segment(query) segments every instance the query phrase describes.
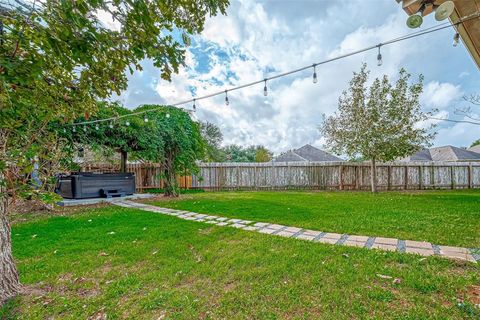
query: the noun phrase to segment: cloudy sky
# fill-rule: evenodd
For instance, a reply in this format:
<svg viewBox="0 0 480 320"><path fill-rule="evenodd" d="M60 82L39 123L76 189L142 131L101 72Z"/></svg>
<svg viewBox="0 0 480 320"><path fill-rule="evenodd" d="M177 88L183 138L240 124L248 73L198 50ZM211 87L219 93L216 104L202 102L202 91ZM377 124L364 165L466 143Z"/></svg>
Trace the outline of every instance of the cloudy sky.
<svg viewBox="0 0 480 320"><path fill-rule="evenodd" d="M353 51L413 32L405 26L406 15L395 0L272 0L268 1L232 0L227 15L208 19L203 33L195 37L187 53L187 66L169 82L162 80L159 71L148 61L143 62L144 70L129 77L129 88L118 98L129 108L134 108L140 104L167 104L222 90ZM269 95L264 97L262 84L229 94L230 104L226 107L223 96L197 102L197 119L217 123L224 135L224 144L262 144L277 153L309 143L322 148L323 139L317 128L324 114L335 112L339 95L346 88L353 71L358 71L363 61L369 65L372 78L386 74L394 78L400 67L404 67L416 77L421 73L426 77L422 103L424 110L439 109L439 117L463 118L454 114L455 109L466 105L461 97L480 91L479 71L463 45L452 47L453 30L447 29L391 45L382 47L383 66L376 66L376 50L317 67L318 83L312 84L312 70L269 82ZM467 146L480 137L480 126L439 122L434 146L446 145ZM429 15L421 28L426 28L439 24Z"/></svg>

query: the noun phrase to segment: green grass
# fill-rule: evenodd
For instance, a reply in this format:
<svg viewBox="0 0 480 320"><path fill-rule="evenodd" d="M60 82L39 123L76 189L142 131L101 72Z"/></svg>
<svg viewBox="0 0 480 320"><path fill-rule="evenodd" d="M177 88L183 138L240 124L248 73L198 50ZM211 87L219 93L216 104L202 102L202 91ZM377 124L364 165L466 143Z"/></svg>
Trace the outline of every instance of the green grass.
<svg viewBox="0 0 480 320"><path fill-rule="evenodd" d="M469 301L466 292L480 281L480 269L476 265L432 257L425 259L412 255L314 243L277 237L231 228L219 227L138 210L115 207L106 207L76 212L69 216L37 217L32 221L14 224L12 233L15 256L19 267L21 280L33 293L25 295L10 303L0 311L0 318L37 319L84 319L105 313L109 319L156 319L163 316L168 319L274 319L281 318L298 319L309 318L340 319L365 318L392 319L396 318L411 319L429 318L458 319L479 314ZM402 280L395 285L391 279L383 279L376 274L388 275Z"/></svg>
<svg viewBox="0 0 480 320"><path fill-rule="evenodd" d="M437 244L471 247L480 247L480 190L461 190L456 191L392 192L373 194L366 192L227 192L207 193L192 195L176 201L156 201L156 205L203 213L207 213L251 220L276 223L331 232L376 236L394 237L402 239L428 241Z"/></svg>

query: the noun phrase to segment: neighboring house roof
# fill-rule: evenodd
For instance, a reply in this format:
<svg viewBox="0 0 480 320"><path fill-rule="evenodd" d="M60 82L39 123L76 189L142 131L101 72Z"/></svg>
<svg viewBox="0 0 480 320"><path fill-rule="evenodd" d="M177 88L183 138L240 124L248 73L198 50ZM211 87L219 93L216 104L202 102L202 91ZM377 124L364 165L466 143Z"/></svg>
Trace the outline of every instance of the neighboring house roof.
<svg viewBox="0 0 480 320"><path fill-rule="evenodd" d="M429 149L424 149L419 151L407 158L407 160L414 161L432 161L432 158Z"/></svg>
<svg viewBox="0 0 480 320"><path fill-rule="evenodd" d="M292 150L285 153L275 158L275 162L307 161L316 162L339 161L343 161L342 159L335 156L329 153L319 149L307 144L298 149Z"/></svg>
<svg viewBox="0 0 480 320"><path fill-rule="evenodd" d="M473 152L480 153L480 144L477 145L472 147L468 149L468 150Z"/></svg>
<svg viewBox="0 0 480 320"><path fill-rule="evenodd" d="M282 162L301 161L309 161L297 154L293 151L289 151L276 157L274 161L277 162Z"/></svg>
<svg viewBox="0 0 480 320"><path fill-rule="evenodd" d="M428 149L424 149L406 158L402 159L404 161L480 161L480 153L478 153L468 150L452 146L444 146Z"/></svg>

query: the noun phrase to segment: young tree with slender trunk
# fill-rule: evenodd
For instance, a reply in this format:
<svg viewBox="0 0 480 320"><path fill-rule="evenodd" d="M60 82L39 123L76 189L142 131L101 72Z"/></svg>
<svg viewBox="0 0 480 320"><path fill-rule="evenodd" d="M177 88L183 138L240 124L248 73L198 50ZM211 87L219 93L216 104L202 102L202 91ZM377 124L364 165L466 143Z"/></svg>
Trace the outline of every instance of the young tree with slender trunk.
<svg viewBox="0 0 480 320"><path fill-rule="evenodd" d="M170 197L176 197L179 195L178 190L177 177L198 172L198 167L196 162L204 158L205 154L206 143L201 134L200 124L192 120L188 113L177 108L165 106L150 105L146 105L136 109L141 110L156 109L157 111L149 114L150 134L150 138L162 142L156 150L148 149L134 153L138 157L161 163L163 170L162 178L164 179L165 187L164 195Z"/></svg>
<svg viewBox="0 0 480 320"><path fill-rule="evenodd" d="M25 172L31 172L32 158L42 165L53 154L49 148L57 148L60 140L57 132L49 131L49 123L54 122L67 125L82 115L87 118L96 112L98 100L108 98L113 92L118 94L128 86L125 71L141 70L140 60L149 58L160 69L162 78L168 80L184 61L185 47L189 42L189 35L202 31L207 16L225 12L229 0L147 1L143 0L93 1L89 0L67 1L35 1L17 0L13 1L0 1L0 304L17 294L20 289L17 272L12 257L8 215L10 198L21 191L30 188L30 184L25 183ZM109 28L98 18L99 13L111 15L117 28ZM40 179L45 182L51 178L39 167ZM173 34L182 34L181 40Z"/></svg>
<svg viewBox="0 0 480 320"><path fill-rule="evenodd" d="M433 125L428 128L420 126L421 122L427 119L428 115L421 110L419 98L423 88L423 77L420 75L418 82L409 85L410 74L401 68L396 83L391 83L387 76L375 79L371 85L367 88L368 73L365 63L359 72L354 74L349 87L339 99L338 110L331 116L325 117L320 129L326 140L326 147L336 154L344 154L353 158L361 156L363 159L370 160L371 166L371 192L377 192L377 186L376 167L378 162L391 161L411 154L428 145L435 134L431 132Z"/></svg>

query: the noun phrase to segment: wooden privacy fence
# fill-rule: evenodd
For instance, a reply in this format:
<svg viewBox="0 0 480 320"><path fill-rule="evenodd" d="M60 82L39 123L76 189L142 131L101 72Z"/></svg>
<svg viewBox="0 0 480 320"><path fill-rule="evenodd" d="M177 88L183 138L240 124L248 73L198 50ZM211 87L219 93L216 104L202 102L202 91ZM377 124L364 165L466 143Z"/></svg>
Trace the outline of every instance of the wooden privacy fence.
<svg viewBox="0 0 480 320"><path fill-rule="evenodd" d="M160 164L154 163L140 163L138 164L127 164L127 171L135 174L136 190L141 191L147 189L164 188L164 182L161 178L162 169ZM120 164L86 164L81 166L81 171L88 172L119 172L120 168ZM177 177L177 181L180 188L186 188L188 189L192 187L192 177L190 176Z"/></svg>
<svg viewBox="0 0 480 320"><path fill-rule="evenodd" d="M300 163L294 162L284 162L280 163L270 162L268 163L209 163L201 164L199 176L193 176L192 187L195 188L217 190L233 190L237 189L254 190L283 189L327 189L350 190L368 190L370 186L370 163L334 162L325 163L321 162ZM377 181L379 190L402 190L476 188L480 188L480 163L458 162L411 162L407 163L386 163L377 165Z"/></svg>

